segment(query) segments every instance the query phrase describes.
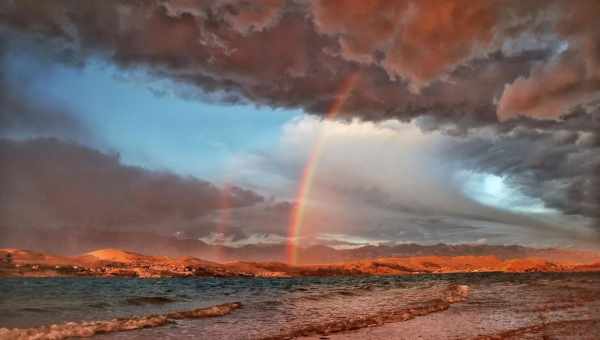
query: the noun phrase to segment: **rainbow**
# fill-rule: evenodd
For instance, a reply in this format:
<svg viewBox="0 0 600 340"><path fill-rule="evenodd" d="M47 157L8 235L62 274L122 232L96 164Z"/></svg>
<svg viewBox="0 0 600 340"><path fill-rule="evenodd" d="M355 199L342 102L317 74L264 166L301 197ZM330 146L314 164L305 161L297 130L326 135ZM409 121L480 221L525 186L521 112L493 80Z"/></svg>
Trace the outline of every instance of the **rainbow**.
<svg viewBox="0 0 600 340"><path fill-rule="evenodd" d="M231 198L232 191L231 189L231 185L228 178L221 187L219 199L217 203L217 208L218 216L217 223L215 231L218 234L226 235L227 230L231 223L231 210L234 206L232 205ZM224 256L222 246L217 246L214 255L218 261L222 261Z"/></svg>
<svg viewBox="0 0 600 340"><path fill-rule="evenodd" d="M290 219L288 235L287 253L288 263L293 264L297 264L297 247L296 240L303 226L306 203L311 190L315 174L326 137L322 134L318 135L304 168L302 174L295 200L296 203L292 211ZM325 116L326 119L335 119L349 97L356 84L358 77L358 72L353 73L344 80L334 100Z"/></svg>

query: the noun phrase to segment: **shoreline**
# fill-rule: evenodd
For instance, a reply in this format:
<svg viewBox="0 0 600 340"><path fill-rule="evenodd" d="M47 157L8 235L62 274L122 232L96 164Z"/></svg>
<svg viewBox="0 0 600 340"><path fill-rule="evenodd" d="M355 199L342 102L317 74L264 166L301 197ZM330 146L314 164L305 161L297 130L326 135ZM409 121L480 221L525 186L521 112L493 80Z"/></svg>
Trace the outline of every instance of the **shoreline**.
<svg viewBox="0 0 600 340"><path fill-rule="evenodd" d="M105 334L119 332L131 331L148 328L160 327L175 323L178 320L208 318L224 316L242 307L242 303L237 302L223 304L184 311L180 311L157 315L136 316L112 319L112 320L69 322L44 326L28 328L0 328L0 339L14 339L47 337L53 339L80 338L93 336L99 334Z"/></svg>
<svg viewBox="0 0 600 340"><path fill-rule="evenodd" d="M163 256L151 256L115 249L104 249L72 257L47 255L26 250L12 249L0 249L0 254L9 259L0 264L0 277L135 277L144 278L183 277L250 277L269 278L351 276L385 276L465 273L492 273L496 272L511 273L536 272L558 273L563 272L600 272L600 264L597 260L578 263L563 261L551 261L541 258L528 258L500 259L495 256L425 256L380 258L336 264L293 265L279 262L242 262L218 263L191 257L172 258Z"/></svg>
<svg viewBox="0 0 600 340"><path fill-rule="evenodd" d="M385 324L332 334L299 337L298 340L317 340L321 339L336 340L393 339L405 340L420 339L470 339L475 340L526 339L596 339L600 331L600 292L597 285L588 280L571 277L566 284L561 280L551 281L534 279L502 286L498 288L487 285L473 285L467 299L453 304L446 310L406 321L385 323Z"/></svg>
<svg viewBox="0 0 600 340"><path fill-rule="evenodd" d="M509 339L514 340L526 338L540 339L544 338L594 339L590 334L600 334L600 318L585 318L528 324L524 326L513 328L509 326L481 331L477 331L477 323L464 323L464 318L460 319L460 325L453 324L454 318L449 315L454 305L447 310L437 313L433 313L409 320L392 322L348 331L323 335L312 335L293 338L299 340L353 340L376 339L397 339L401 340L424 339L461 339L484 340L500 340Z"/></svg>
<svg viewBox="0 0 600 340"><path fill-rule="evenodd" d="M435 272L418 272L394 274L350 274L328 275L292 275L288 276L248 275L244 274L236 275L219 276L215 275L173 275L151 276L140 276L129 274L119 274L112 273L107 275L89 274L65 274L53 272L20 272L17 274L0 270L0 279L5 279L22 278L27 279L44 278L48 279L53 278L69 278L73 279L80 278L106 278L110 279L129 278L141 279L188 278L213 278L224 279L229 278L233 279L240 278L250 278L263 279L267 278L278 279L311 278L338 277L379 277L414 276L431 275L431 276L479 274L537 274L571 274L600 273L600 270L572 271L500 271L496 270L484 271L457 271Z"/></svg>

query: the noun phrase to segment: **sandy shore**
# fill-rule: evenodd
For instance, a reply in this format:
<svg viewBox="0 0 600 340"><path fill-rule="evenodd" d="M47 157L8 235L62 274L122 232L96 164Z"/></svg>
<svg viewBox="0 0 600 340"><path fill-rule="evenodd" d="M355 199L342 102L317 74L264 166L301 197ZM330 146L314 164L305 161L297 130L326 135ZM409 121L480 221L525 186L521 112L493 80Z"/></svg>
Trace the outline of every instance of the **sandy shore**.
<svg viewBox="0 0 600 340"><path fill-rule="evenodd" d="M495 339L582 339L596 340L600 334L600 319L578 320L561 321L545 323L532 324L523 327L513 328L521 322L517 320L505 320L503 325L496 325L496 329L486 329L485 322L480 324L480 316L474 314L464 314L452 315L455 310L451 309L445 313L433 314L404 322L387 324L379 327L373 327L351 332L332 335L298 338L307 340L338 339L379 339L476 339L480 340Z"/></svg>
<svg viewBox="0 0 600 340"><path fill-rule="evenodd" d="M376 327L370 327L348 332L299 338L304 340L327 339L335 340L350 339L476 339L600 339L600 287L594 287L584 282L567 282L563 284L553 282L545 284L523 284L511 286L474 287L468 300L451 305L447 310L422 316L402 322L389 323Z"/></svg>

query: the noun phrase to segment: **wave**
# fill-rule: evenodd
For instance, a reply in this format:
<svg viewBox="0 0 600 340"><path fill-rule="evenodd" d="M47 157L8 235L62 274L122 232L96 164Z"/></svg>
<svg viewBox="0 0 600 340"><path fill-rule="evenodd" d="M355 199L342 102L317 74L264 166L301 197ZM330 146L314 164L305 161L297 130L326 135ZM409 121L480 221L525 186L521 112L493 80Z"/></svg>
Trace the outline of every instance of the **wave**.
<svg viewBox="0 0 600 340"><path fill-rule="evenodd" d="M52 312L52 310L50 309L41 308L33 307L26 307L20 309L21 311L37 313L45 313Z"/></svg>
<svg viewBox="0 0 600 340"><path fill-rule="evenodd" d="M141 305L154 304L152 305L161 304L165 304L175 302L175 300L169 298L157 296L143 296L141 297L137 297L129 298L125 300L125 303L131 305Z"/></svg>
<svg viewBox="0 0 600 340"><path fill-rule="evenodd" d="M94 302L96 303L91 303L86 306L97 309L105 309L111 307L111 304L110 304L106 302Z"/></svg>
<svg viewBox="0 0 600 340"><path fill-rule="evenodd" d="M506 330L499 333L478 336L473 339L475 340L515 339L548 339L552 338L591 339L596 339L593 334L597 334L600 330L600 319L587 319L571 320L553 321L530 325L519 328Z"/></svg>
<svg viewBox="0 0 600 340"><path fill-rule="evenodd" d="M265 337L261 340L276 340L319 335L325 335L381 325L385 323L406 321L417 317L447 310L451 304L463 301L467 299L469 292L469 287L465 285L452 285L447 288L442 297L426 301L424 301L407 308L383 312L358 318L328 322L323 324L315 325L308 325L302 328L274 336Z"/></svg>
<svg viewBox="0 0 600 340"><path fill-rule="evenodd" d="M73 337L90 337L97 334L136 330L136 329L157 327L172 323L176 320L187 319L193 319L224 316L241 307L241 303L235 302L186 311L173 312L165 314L123 318L101 321L68 322L60 324L24 329L14 328L16 329L0 328L0 338L1 340L62 339Z"/></svg>
<svg viewBox="0 0 600 340"><path fill-rule="evenodd" d="M287 298L287 302L293 303L299 301L318 301L340 297L346 297L357 296L361 293L359 292L348 290L338 290L334 291L317 294L309 294L291 298Z"/></svg>
<svg viewBox="0 0 600 340"><path fill-rule="evenodd" d="M341 297L351 297L358 296L365 293L368 293L376 289L377 285L375 284L367 284L369 283L347 289L337 289L321 293L315 293L289 298L288 300L293 302L306 300L307 301L317 301L334 298ZM311 290L307 288L295 288L294 291L298 291L302 292ZM396 284L396 288L404 287L404 285ZM380 284L386 285L390 283L384 282Z"/></svg>

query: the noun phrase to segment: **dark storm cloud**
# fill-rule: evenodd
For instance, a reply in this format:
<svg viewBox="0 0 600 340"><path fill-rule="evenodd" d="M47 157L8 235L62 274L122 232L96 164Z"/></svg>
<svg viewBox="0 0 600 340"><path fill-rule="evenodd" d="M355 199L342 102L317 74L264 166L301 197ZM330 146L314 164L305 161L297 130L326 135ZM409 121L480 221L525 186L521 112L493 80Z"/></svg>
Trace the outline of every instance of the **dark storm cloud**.
<svg viewBox="0 0 600 340"><path fill-rule="evenodd" d="M560 43L559 38L547 39L548 32L539 32L559 6L551 5L541 8L515 1L315 1L252 1L230 0L204 1L62 1L34 1L7 2L0 9L0 19L7 30L30 33L65 48L65 55L101 54L122 65L147 67L158 76L166 76L197 85L204 91L225 90L260 104L302 108L314 113L326 112L344 79L354 72L360 72L356 87L344 107L345 111L370 119L400 118L409 119L431 110L443 116L461 117L467 112L482 112L473 121L496 121L494 100L502 95L505 85L526 74L536 62L545 62ZM537 44L508 44L525 33L530 33Z"/></svg>
<svg viewBox="0 0 600 340"><path fill-rule="evenodd" d="M85 228L122 228L153 229L170 234L179 227L178 223L190 222L217 209L248 206L262 201L262 197L250 191L235 187L224 190L204 181L163 172L153 172L136 167L123 165L117 155L108 155L80 145L55 139L37 139L21 141L2 139L0 143L0 181L2 189L0 196L0 225L45 228L49 226L75 226ZM228 202L226 207L222 202Z"/></svg>
<svg viewBox="0 0 600 340"><path fill-rule="evenodd" d="M600 99L600 26L597 19L600 12L600 3L596 1L561 2L561 14L556 23L556 31L565 41L564 52L556 55L545 63L535 65L528 75L521 76L505 89L503 96L500 101L498 110L500 118L505 119L523 112L535 117L556 117L579 104L583 104Z"/></svg>
<svg viewBox="0 0 600 340"><path fill-rule="evenodd" d="M48 136L60 136L75 139L85 139L88 134L86 127L65 111L58 109L41 107L28 101L24 98L16 94L0 79L0 136L9 137Z"/></svg>
<svg viewBox="0 0 600 340"><path fill-rule="evenodd" d="M416 90L457 64L477 53L477 49L491 44L494 37L494 30L501 20L500 2L494 1L385 1L339 1L316 1L312 3L316 27L320 32L338 37L340 50L339 55L345 59L368 64L381 64L391 77L401 77L407 79ZM378 62L377 53L382 60Z"/></svg>
<svg viewBox="0 0 600 340"><path fill-rule="evenodd" d="M556 209L566 214L587 216L595 219L596 228L600 228L600 148L600 113L597 109L590 112L577 111L565 116L559 121L539 121L526 118L511 122L495 129L493 134L470 135L458 140L456 144L447 146L447 152L464 163L466 168L485 173L491 173L505 177L512 187L517 188L529 196L542 199L547 207Z"/></svg>
<svg viewBox="0 0 600 340"><path fill-rule="evenodd" d="M87 140L91 138L91 133L86 126L79 121L68 110L40 103L25 94L26 84L29 80L27 76L23 74L8 76L10 71L6 65L8 47L0 45L0 137L14 137L19 138L35 136L47 136L62 137L77 140Z"/></svg>
<svg viewBox="0 0 600 340"><path fill-rule="evenodd" d="M60 52L57 57L99 55L125 67L144 67L157 76L170 78L198 86L200 92L225 91L230 102L236 97L262 105L302 108L311 113L324 114L335 99L341 83L351 74L358 73L356 84L343 108L342 117L357 116L369 120L401 119L408 120L419 117L423 129L438 129L465 138L459 149L448 151L464 156L474 169L508 176L513 184L565 213L596 217L600 208L598 133L598 116L593 105L600 99L600 5L594 0L568 1L422 0L270 1L216 0L128 1L6 1L0 7L3 37L8 40L27 35ZM493 138L476 138L486 128ZM559 118L575 109L579 113Z"/></svg>

